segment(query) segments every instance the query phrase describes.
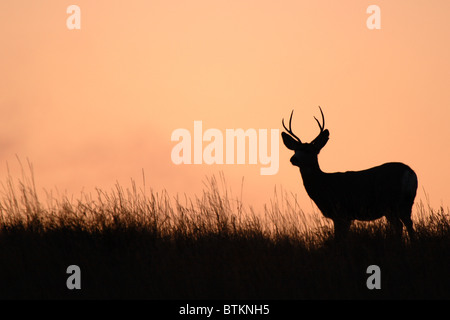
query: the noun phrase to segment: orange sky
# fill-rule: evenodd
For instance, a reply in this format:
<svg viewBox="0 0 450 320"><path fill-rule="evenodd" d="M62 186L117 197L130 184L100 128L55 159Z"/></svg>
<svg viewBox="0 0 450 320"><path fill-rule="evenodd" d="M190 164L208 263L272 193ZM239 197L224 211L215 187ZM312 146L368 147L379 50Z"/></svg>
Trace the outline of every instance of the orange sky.
<svg viewBox="0 0 450 320"><path fill-rule="evenodd" d="M140 182L144 169L147 185L157 190L165 188L171 193L199 193L206 177L223 171L231 189L238 197L244 176L243 201L256 207L269 201L276 187L295 194L307 211L312 210L298 171L288 162L292 153L279 141L279 170L276 175L260 176L261 165L175 165L171 159L171 150L177 144L171 140L172 131L184 127L193 133L194 121L202 121L203 131L213 127L224 133L228 128L281 129L281 118L289 116L291 109L296 109L293 123L295 132L305 141L313 139L319 131L313 116L319 117L318 105L324 110L330 140L319 156L322 169L327 172L365 169L388 161L399 161L409 164L419 176L418 198L423 198L426 190L433 206L449 204L450 158L450 61L450 2L446 0L420 1L350 1L182 0L74 1L49 0L35 1L0 1L0 173L4 182L7 162L14 176L19 177L16 154L25 162L28 157L33 164L38 188L65 190L76 195L82 190L91 191L97 186L109 190L117 182L127 187L131 177ZM366 8L373 3L381 8L381 30L368 30ZM68 30L66 9L73 3L81 8L81 30Z"/></svg>

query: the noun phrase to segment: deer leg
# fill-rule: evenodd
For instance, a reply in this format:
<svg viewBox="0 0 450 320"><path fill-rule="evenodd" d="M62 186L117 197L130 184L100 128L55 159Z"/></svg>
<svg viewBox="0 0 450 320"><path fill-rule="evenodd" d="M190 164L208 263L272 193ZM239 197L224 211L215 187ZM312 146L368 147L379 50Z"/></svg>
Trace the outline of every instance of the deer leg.
<svg viewBox="0 0 450 320"><path fill-rule="evenodd" d="M389 222L391 230L391 232L395 239L396 239L400 240L402 236L403 226L402 222L401 222L400 218L396 217L387 217L387 219Z"/></svg>
<svg viewBox="0 0 450 320"><path fill-rule="evenodd" d="M351 224L351 220L339 219L337 219L332 222L334 222L335 238L338 241L344 240L346 237L348 233L349 228Z"/></svg>
<svg viewBox="0 0 450 320"><path fill-rule="evenodd" d="M406 228L411 241L414 241L415 239L415 232L413 227L413 223L410 216L406 216L406 217L401 218L401 220L405 226Z"/></svg>

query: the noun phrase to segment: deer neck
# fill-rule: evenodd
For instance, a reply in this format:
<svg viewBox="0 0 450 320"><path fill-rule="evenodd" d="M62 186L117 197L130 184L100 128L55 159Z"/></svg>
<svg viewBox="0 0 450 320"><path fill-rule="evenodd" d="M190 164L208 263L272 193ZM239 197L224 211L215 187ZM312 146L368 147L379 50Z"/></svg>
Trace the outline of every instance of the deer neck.
<svg viewBox="0 0 450 320"><path fill-rule="evenodd" d="M319 165L317 159L310 163L300 166L300 171L305 188L310 197L314 199L314 195L318 193L323 186L323 178L326 174L321 170Z"/></svg>

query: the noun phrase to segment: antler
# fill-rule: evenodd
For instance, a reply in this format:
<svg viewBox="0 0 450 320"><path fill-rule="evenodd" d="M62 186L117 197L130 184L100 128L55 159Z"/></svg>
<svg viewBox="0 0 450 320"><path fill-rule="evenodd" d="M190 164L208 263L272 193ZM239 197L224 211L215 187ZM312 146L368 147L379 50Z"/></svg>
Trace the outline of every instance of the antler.
<svg viewBox="0 0 450 320"><path fill-rule="evenodd" d="M320 129L320 133L322 133L324 131L325 123L324 115L320 106L319 107L322 117L322 126L316 117L314 117L314 118L318 124Z"/></svg>
<svg viewBox="0 0 450 320"><path fill-rule="evenodd" d="M282 124L285 130L294 138L299 142L302 143L300 139L292 132L291 125L292 118L294 110L293 109L290 116L289 125L289 129L285 126L284 121L284 117L282 120Z"/></svg>

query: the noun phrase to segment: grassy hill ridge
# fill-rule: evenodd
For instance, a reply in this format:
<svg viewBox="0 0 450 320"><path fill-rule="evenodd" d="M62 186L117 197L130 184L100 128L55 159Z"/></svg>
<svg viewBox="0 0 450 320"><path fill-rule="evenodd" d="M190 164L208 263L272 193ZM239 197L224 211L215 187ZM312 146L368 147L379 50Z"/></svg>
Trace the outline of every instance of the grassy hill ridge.
<svg viewBox="0 0 450 320"><path fill-rule="evenodd" d="M44 204L37 196L33 181L19 182L17 187L10 178L3 186L3 196L0 202L0 299L291 299L382 299L391 298L414 299L450 299L450 226L449 211L442 208L435 210L421 203L415 205L413 218L418 238L416 242L410 242L405 233L401 242L391 239L384 220L367 223L354 223L347 242L335 244L331 224L317 213L310 215L304 213L295 201L295 197L284 194L277 195L262 213L256 213L231 196L222 180L213 177L206 180L204 193L195 200L137 188L134 183L131 190L124 190L118 185L110 193L98 189L95 197L88 195L75 200L64 197L57 199L50 196ZM366 268L371 265L378 265L381 271L381 290L368 290L366 283L369 275ZM81 290L69 290L65 284L70 275L67 271L69 265L78 265L81 271Z"/></svg>

